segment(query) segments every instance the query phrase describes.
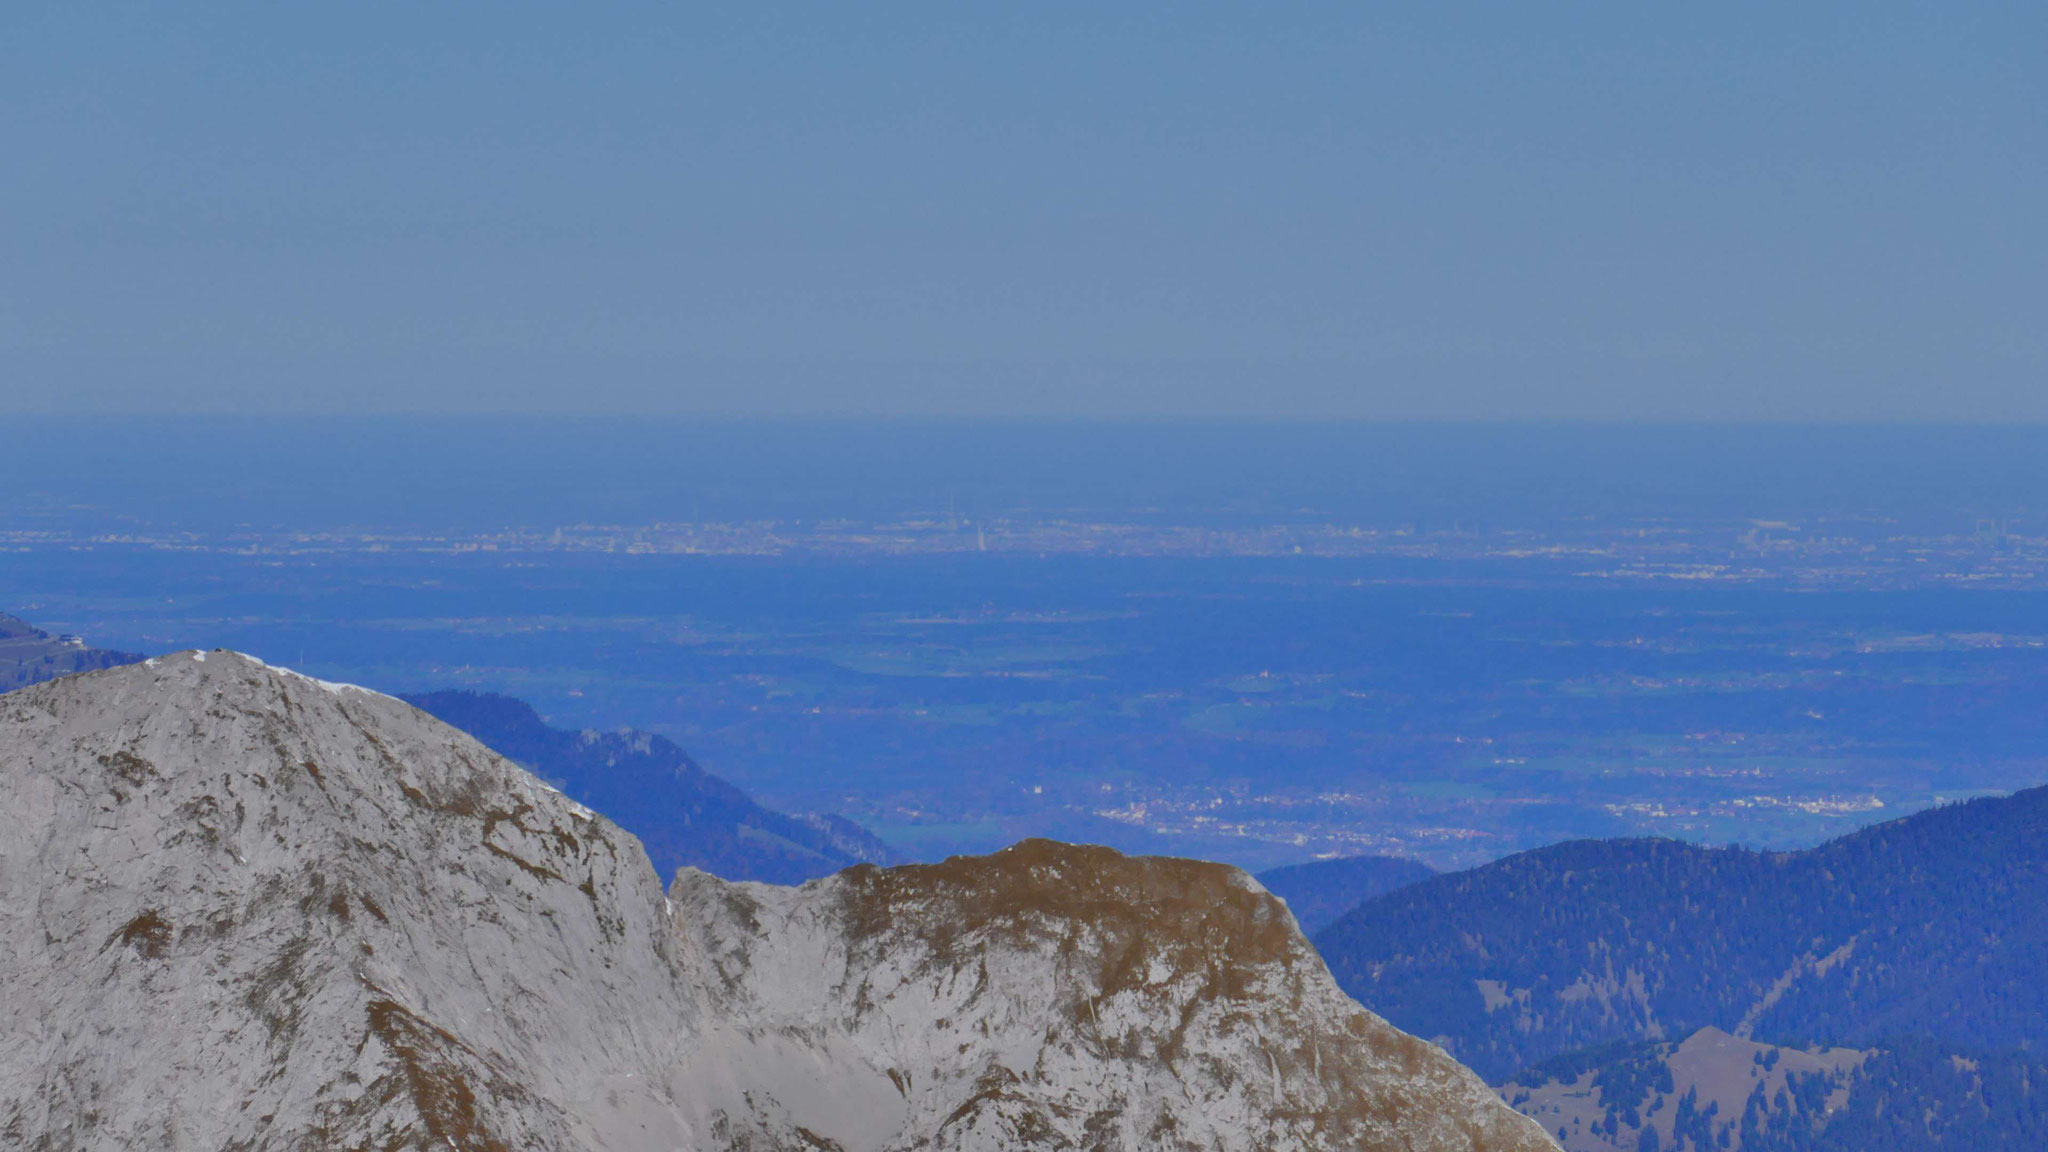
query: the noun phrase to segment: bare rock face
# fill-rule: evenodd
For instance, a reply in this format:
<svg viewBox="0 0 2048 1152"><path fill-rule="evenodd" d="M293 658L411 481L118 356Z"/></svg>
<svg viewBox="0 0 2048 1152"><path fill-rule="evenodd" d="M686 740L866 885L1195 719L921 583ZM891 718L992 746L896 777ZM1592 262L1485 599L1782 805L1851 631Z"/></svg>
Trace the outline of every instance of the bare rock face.
<svg viewBox="0 0 2048 1152"><path fill-rule="evenodd" d="M863 865L797 889L728 884L687 871L673 885L676 928L693 974L724 1031L692 1063L708 1082L735 1062L758 1071L702 1099L717 1106L742 1147L794 1147L787 1134L807 1131L841 1146L901 1149L1505 1149L1549 1146L1535 1126L1498 1108L1478 1080L1435 1047L1391 1027L1342 995L1279 901L1234 867L1171 858L1128 858L1107 849L1031 840L989 857L886 869ZM819 1050L842 1072L829 1102L818 1097L800 1066Z"/></svg>
<svg viewBox="0 0 2048 1152"><path fill-rule="evenodd" d="M687 1040L671 1025L686 1009L672 974L664 896L635 842L457 733L386 697L281 673L231 653L185 654L0 696L0 948L0 1144L26 1148L577 1147L607 1076L676 1059Z"/></svg>
<svg viewBox="0 0 2048 1152"><path fill-rule="evenodd" d="M0 1144L10 1148L782 1150L1039 1149L1540 1149L1549 1141L1436 1048L1396 1031L1342 995L1275 899L1234 869L1032 841L992 857L897 869L859 867L799 889L728 883L685 870L668 897L635 840L454 730L398 701L221 653L185 653L0 696Z"/></svg>

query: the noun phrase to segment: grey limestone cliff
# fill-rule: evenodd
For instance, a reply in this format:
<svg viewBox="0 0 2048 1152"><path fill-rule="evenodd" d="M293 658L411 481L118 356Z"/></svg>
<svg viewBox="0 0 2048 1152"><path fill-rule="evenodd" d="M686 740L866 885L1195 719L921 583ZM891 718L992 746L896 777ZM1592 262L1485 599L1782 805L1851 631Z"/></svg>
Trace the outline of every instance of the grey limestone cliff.
<svg viewBox="0 0 2048 1152"><path fill-rule="evenodd" d="M183 653L0 696L0 1145L30 1149L679 1149L907 1152L912 1149L1537 1149L1549 1141L1438 1049L1395 1030L1342 996L1276 900L1235 869L1032 841L992 857L897 869L863 866L796 888L729 883L686 869L665 894L636 840L465 736L399 701L217 653Z"/></svg>

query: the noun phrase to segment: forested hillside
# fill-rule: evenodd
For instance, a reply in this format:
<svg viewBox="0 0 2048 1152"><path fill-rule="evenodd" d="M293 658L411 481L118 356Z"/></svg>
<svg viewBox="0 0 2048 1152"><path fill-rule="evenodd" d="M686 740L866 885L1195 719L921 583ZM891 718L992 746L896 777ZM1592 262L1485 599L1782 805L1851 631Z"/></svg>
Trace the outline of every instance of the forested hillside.
<svg viewBox="0 0 2048 1152"><path fill-rule="evenodd" d="M1551 1054L1617 1040L1681 1036L1708 1025L1772 1040L1861 1045L1908 1032L1987 1050L2048 1041L2048 788L2004 798L1974 800L1873 827L1802 853L1761 853L1656 840L1579 841L1524 853L1467 872L1438 877L1367 902L1319 934L1318 945L1347 990L1404 1027L1437 1037L1484 1074L1498 1078Z"/></svg>
<svg viewBox="0 0 2048 1152"><path fill-rule="evenodd" d="M1502 1098L1543 1125L1569 1152L1920 1152L1926 1148L2032 1151L2048 1144L2048 1065L2026 1052L1964 1056L1924 1039L1904 1038L1877 1049L1779 1047L1746 1042L1715 1029L1703 1029L1683 1042L1620 1043L1554 1057L1522 1072L1499 1089Z"/></svg>
<svg viewBox="0 0 2048 1152"><path fill-rule="evenodd" d="M1520 854L1468 872L1440 876L1368 901L1320 933L1316 942L1346 990L1401 1027L1435 1039L1533 1110L1572 1148L1740 1147L1745 1149L2039 1148L2045 1080L2033 1055L2048 1044L2048 788L1932 809L1792 854L1716 849L1662 840L1578 841ZM1726 1087L1726 1055L1678 1055L1700 1035L1768 1045L1774 1053L1855 1052L1855 1060L1786 1073L1760 1097L1728 1097L1710 1119L1699 1101L1682 1105L1685 1059L1710 1069L1696 1074Z"/></svg>
<svg viewBox="0 0 2048 1152"><path fill-rule="evenodd" d="M1437 875L1434 869L1419 861L1399 857L1368 855L1325 860L1280 867L1259 873L1257 879L1270 891L1285 901L1303 932L1312 936L1363 901Z"/></svg>

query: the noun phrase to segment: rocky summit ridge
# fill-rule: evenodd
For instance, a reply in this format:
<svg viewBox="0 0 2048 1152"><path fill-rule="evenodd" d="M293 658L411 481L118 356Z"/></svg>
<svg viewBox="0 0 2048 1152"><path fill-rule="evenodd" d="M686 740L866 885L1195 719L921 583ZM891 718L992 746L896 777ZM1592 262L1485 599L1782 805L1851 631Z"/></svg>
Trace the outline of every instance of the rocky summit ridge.
<svg viewBox="0 0 2048 1152"><path fill-rule="evenodd" d="M635 839L449 726L389 696L308 679L229 652L182 653L0 696L0 1146L29 1149L397 1149L783 1152L1038 1149L1539 1149L1549 1140L1438 1049L1394 1029L1343 996L1276 899L1234 868L1033 841L988 857L886 869L865 864L797 888L726 882L686 868L665 892Z"/></svg>

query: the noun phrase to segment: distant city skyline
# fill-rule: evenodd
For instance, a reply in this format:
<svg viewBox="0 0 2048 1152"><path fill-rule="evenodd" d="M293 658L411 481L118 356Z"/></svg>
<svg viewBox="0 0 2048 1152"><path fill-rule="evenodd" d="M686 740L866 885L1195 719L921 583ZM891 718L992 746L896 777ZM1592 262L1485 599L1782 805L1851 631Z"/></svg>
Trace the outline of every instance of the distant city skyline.
<svg viewBox="0 0 2048 1152"><path fill-rule="evenodd" d="M657 413L669 415L1863 421L2048 421L2048 19L2041 5L1877 3L1651 9L1622 4L1030 6L683 8L361 4L344 8L55 6L0 15L0 252L0 407L12 412Z"/></svg>

